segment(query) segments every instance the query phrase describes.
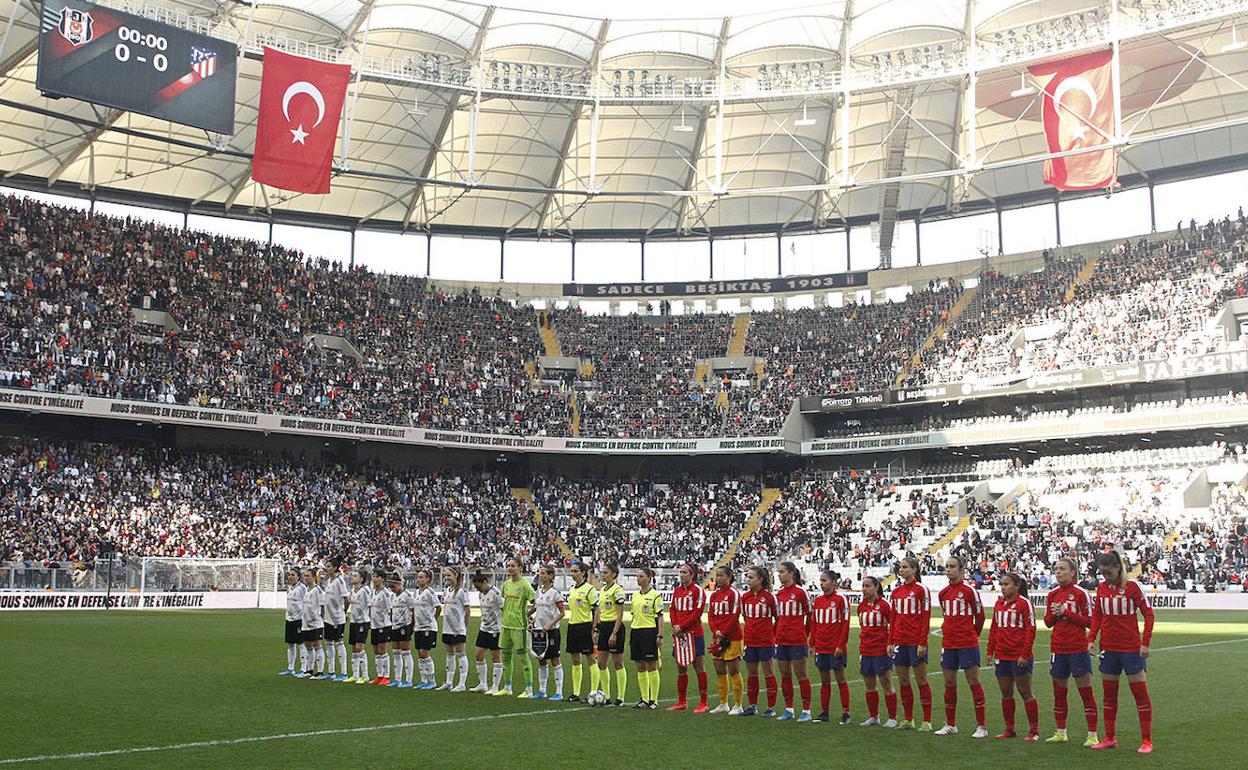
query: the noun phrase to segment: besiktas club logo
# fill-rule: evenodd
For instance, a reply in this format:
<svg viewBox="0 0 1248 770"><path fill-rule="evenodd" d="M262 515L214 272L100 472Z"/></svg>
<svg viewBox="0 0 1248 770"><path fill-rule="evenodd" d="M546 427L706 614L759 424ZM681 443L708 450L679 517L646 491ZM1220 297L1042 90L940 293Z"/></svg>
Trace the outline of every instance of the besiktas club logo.
<svg viewBox="0 0 1248 770"><path fill-rule="evenodd" d="M58 28L61 35L72 45L79 46L90 42L93 37L93 21L90 13L85 11L66 7L61 10Z"/></svg>

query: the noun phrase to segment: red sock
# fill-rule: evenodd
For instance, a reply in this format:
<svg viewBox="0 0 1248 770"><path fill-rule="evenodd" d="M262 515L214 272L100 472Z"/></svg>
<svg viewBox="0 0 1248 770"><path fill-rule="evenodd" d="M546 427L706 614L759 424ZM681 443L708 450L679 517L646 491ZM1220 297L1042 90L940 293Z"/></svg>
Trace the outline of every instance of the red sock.
<svg viewBox="0 0 1248 770"><path fill-rule="evenodd" d="M682 704L686 702L686 696L688 684L688 674L678 674L677 680L678 698L678 703Z"/></svg>
<svg viewBox="0 0 1248 770"><path fill-rule="evenodd" d="M848 682L841 682L839 685L839 689L840 701L843 713L848 714L850 705L850 691Z"/></svg>
<svg viewBox="0 0 1248 770"><path fill-rule="evenodd" d="M792 680L786 677L780 682L786 708L792 710L794 702L794 690Z"/></svg>
<svg viewBox="0 0 1248 770"><path fill-rule="evenodd" d="M879 712L879 694L875 691L868 691L866 694L866 700L869 716L873 718L878 718ZM824 711L828 711L830 692L824 696Z"/></svg>
<svg viewBox="0 0 1248 770"><path fill-rule="evenodd" d="M756 706L758 700L759 690L759 679L757 675L752 675L748 677L748 703L752 706Z"/></svg>
<svg viewBox="0 0 1248 770"><path fill-rule="evenodd" d="M700 700L700 704L706 704L707 700L708 686L708 674L704 671L697 672L697 678Z"/></svg>
<svg viewBox="0 0 1248 770"><path fill-rule="evenodd" d="M891 693L885 693L885 699L886 709L890 719L896 719L897 713L898 698L896 692Z"/></svg>
<svg viewBox="0 0 1248 770"><path fill-rule="evenodd" d="M1098 720L1098 712L1093 689L1090 685L1078 688L1084 707L1088 730L1090 734L1097 732Z"/></svg>
<svg viewBox="0 0 1248 770"><path fill-rule="evenodd" d="M1038 702L1033 696L1030 700L1024 701L1024 707L1029 723L1029 734L1035 734L1039 732L1039 709Z"/></svg>
<svg viewBox="0 0 1248 770"><path fill-rule="evenodd" d="M946 723L950 725L956 726L957 687L956 683L954 684L946 684L944 690L944 699L946 718Z"/></svg>
<svg viewBox="0 0 1248 770"><path fill-rule="evenodd" d="M922 709L924 722L930 722L932 717L932 690L928 683L924 682L919 684L919 698Z"/></svg>
<svg viewBox="0 0 1248 770"><path fill-rule="evenodd" d="M977 727L986 725L986 697L982 684L976 682L971 685L971 690Z"/></svg>
<svg viewBox="0 0 1248 770"><path fill-rule="evenodd" d="M1016 704L1013 698L1002 698L1002 711L1005 724L1005 732L1012 733L1015 729L1015 716Z"/></svg>
<svg viewBox="0 0 1248 770"><path fill-rule="evenodd" d="M766 688L767 692L768 708L774 708L777 700L778 684L777 679L773 676L768 676L766 679Z"/></svg>
<svg viewBox="0 0 1248 770"><path fill-rule="evenodd" d="M1130 687L1136 703L1138 712L1142 739L1146 741L1151 741L1152 705L1147 683L1146 681L1130 683Z"/></svg>
<svg viewBox="0 0 1248 770"><path fill-rule="evenodd" d="M799 681L799 690L804 711L810 711L812 696L812 689L810 680L807 678Z"/></svg>
<svg viewBox="0 0 1248 770"><path fill-rule="evenodd" d="M1107 679L1103 681L1103 706L1105 731L1107 739L1113 738L1115 734L1116 724L1117 704L1119 684L1118 680Z"/></svg>
<svg viewBox="0 0 1248 770"><path fill-rule="evenodd" d="M1064 681L1053 679L1054 703L1054 714L1056 725L1059 730L1066 728L1068 711L1067 696L1067 686Z"/></svg>
<svg viewBox="0 0 1248 770"><path fill-rule="evenodd" d="M913 719L913 708L914 702L912 686L908 683L900 686L900 695L901 703L903 708L904 718L908 721Z"/></svg>
<svg viewBox="0 0 1248 770"><path fill-rule="evenodd" d="M826 683L821 685L820 693L822 713L828 713L830 709L831 693L831 683Z"/></svg>

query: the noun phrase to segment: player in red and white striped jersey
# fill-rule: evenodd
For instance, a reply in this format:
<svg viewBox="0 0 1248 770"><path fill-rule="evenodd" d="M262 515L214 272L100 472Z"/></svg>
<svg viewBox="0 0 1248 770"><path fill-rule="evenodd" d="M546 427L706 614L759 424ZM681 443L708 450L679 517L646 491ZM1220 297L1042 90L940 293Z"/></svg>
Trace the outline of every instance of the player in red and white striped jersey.
<svg viewBox="0 0 1248 770"><path fill-rule="evenodd" d="M678 703L666 709L670 711L682 711L688 708L686 699L689 663L684 661L691 661L697 678L700 700L693 713L700 714L707 712L707 677L704 666L705 643L702 618L706 603L705 592L696 582L696 574L692 565L686 564L679 568L679 583L674 590L669 611L670 620L673 630L673 648L678 671Z"/></svg>
<svg viewBox="0 0 1248 770"><path fill-rule="evenodd" d="M1002 696L1002 709L1006 731L995 737L1002 739L1015 737L1015 708L1014 693L1015 687L1023 701L1030 728L1025 740L1029 742L1039 742L1039 707L1031 689L1036 629L1034 609L1028 596L1026 582L1017 573L1007 573L1001 577L1001 596L995 604L988 642L988 656L994 662L996 675Z"/></svg>
<svg viewBox="0 0 1248 770"><path fill-rule="evenodd" d="M918 688L923 717L918 729L925 731L931 730L931 689L927 679L927 647L931 621L931 598L929 589L920 582L920 565L915 557L904 557L898 567L898 574L903 583L892 591L890 601L894 614L890 630L889 652L897 669L904 719L898 724L898 729L916 729L913 714L914 698L910 677Z"/></svg>
<svg viewBox="0 0 1248 770"><path fill-rule="evenodd" d="M985 620L984 610L977 590L965 582L965 563L961 556L951 555L946 559L945 568L949 584L939 592L939 602L942 613L942 653L941 664L944 681L944 697L946 724L936 731L936 735L949 735L958 733L956 716L957 698L957 672L962 669L971 691L977 726L973 738L987 738L988 732L985 724L986 699L979 677L980 655L979 640Z"/></svg>
<svg viewBox="0 0 1248 770"><path fill-rule="evenodd" d="M1104 580L1097 587L1093 609L1090 643L1094 643L1099 633L1101 638L1100 671L1102 675L1104 694L1103 706L1106 737L1094 749L1117 748L1115 733L1119 676L1125 672L1138 709L1142 743L1138 752L1144 754L1152 753L1151 727L1152 709L1146 674L1146 665L1154 622L1153 610L1139 583L1127 579L1127 562L1116 550L1100 555L1097 563ZM1136 619L1137 612L1144 618L1142 635Z"/></svg>
<svg viewBox="0 0 1248 770"><path fill-rule="evenodd" d="M1046 742L1055 743L1067 743L1067 679L1074 677L1084 707L1088 733L1084 746L1089 747L1097 744L1098 711L1092 686L1091 661L1087 631L1092 621L1092 598L1087 591L1078 585L1078 567L1072 559L1062 557L1054 565L1054 574L1058 585L1048 593L1046 601L1045 623L1050 629L1051 662L1050 669L1054 693L1054 713L1057 730Z"/></svg>
<svg viewBox="0 0 1248 770"><path fill-rule="evenodd" d="M794 718L794 692L793 679L797 678L802 700L802 711L796 720L800 722L810 722L811 686L807 668L808 642L811 617L811 599L802 585L802 575L794 563L787 561L780 564L778 572L782 586L776 593L777 614L776 633L776 653L786 710L778 718L783 721Z"/></svg>
<svg viewBox="0 0 1248 770"><path fill-rule="evenodd" d="M865 727L879 725L879 696L876 690L877 678L885 694L886 705L889 718L883 726L891 729L897 727L897 697L893 689L890 672L893 666L892 658L887 654L890 626L894 614L891 605L882 597L882 585L875 576L864 576L862 582L862 600L857 608L860 631L860 673L864 679L869 718L859 725Z"/></svg>
<svg viewBox="0 0 1248 770"><path fill-rule="evenodd" d="M849 631L849 607L845 597L837 592L838 574L824 570L819 577L822 593L813 600L810 639L815 655L816 668L820 674L822 711L815 721L826 722L830 721L831 679L834 674L838 684L842 713L840 724L845 725L850 723L849 704L850 693L845 673L847 662L847 647Z"/></svg>
<svg viewBox="0 0 1248 770"><path fill-rule="evenodd" d="M743 653L740 613L740 594L734 586L734 576L730 567L723 565L715 570L715 588L708 600L707 621L712 634L711 652L716 671L720 703L711 713L726 713L740 716L743 710L744 684L740 670L740 659ZM731 681L734 705L729 706L729 685Z"/></svg>
<svg viewBox="0 0 1248 770"><path fill-rule="evenodd" d="M770 571L764 567L756 565L750 567L747 573L748 591L741 595L740 604L742 616L745 620L744 635L745 650L744 654L748 675L748 704L741 716L756 716L759 687L759 671L761 667L766 680L768 707L762 716L775 716L774 709L778 688L773 666L775 651L775 626L778 615L778 609L775 595L770 591L771 581Z"/></svg>

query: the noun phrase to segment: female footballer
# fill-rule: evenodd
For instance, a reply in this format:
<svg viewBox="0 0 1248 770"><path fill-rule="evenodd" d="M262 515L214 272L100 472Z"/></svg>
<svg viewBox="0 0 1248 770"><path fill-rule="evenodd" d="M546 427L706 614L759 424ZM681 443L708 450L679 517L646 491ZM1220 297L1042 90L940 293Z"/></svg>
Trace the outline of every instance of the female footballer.
<svg viewBox="0 0 1248 770"><path fill-rule="evenodd" d="M352 573L352 584L349 609L350 617L349 642L352 648L352 663L351 676L345 681L363 685L368 682L368 661L365 649L368 640L370 613L370 606L372 590L369 585L369 572L357 570Z"/></svg>
<svg viewBox="0 0 1248 770"><path fill-rule="evenodd" d="M891 626L894 613L888 601L883 598L881 582L875 576L864 576L862 580L862 599L856 610L860 628L860 670L865 686L869 718L860 724L861 728L879 725L879 695L876 689L877 681L884 692L888 719L882 726L890 729L897 728L897 696L893 689L890 671L893 667L892 657L887 654Z"/></svg>
<svg viewBox="0 0 1248 770"><path fill-rule="evenodd" d="M404 581L401 573L395 572L391 577L390 586L394 596L391 603L391 628L390 637L395 655L395 676L390 679L389 686L410 689L413 685L414 666L411 650L414 627L414 615L417 605L416 595L404 586Z"/></svg>
<svg viewBox="0 0 1248 770"><path fill-rule="evenodd" d="M741 716L755 716L757 712L757 702L759 690L759 672L761 668L766 680L768 707L762 716L773 717L778 687L773 667L775 652L775 627L778 614L776 598L771 591L771 575L767 568L756 565L747 570L747 582L749 589L740 599L741 613L745 620L744 636L745 650L744 654L748 675L748 696L749 704L742 712Z"/></svg>
<svg viewBox="0 0 1248 770"><path fill-rule="evenodd" d="M812 696L807 664L811 616L811 599L802 585L802 575L794 563L787 561L781 563L778 570L781 587L776 593L777 619L775 630L776 636L776 658L779 668L781 685L785 703L785 710L777 719L784 721L794 719L794 690L793 679L797 678L802 701L802 710L796 721L811 722L810 706Z"/></svg>
<svg viewBox="0 0 1248 770"><path fill-rule="evenodd" d="M518 698L533 698L532 686L534 677L533 666L528 647L528 631L530 624L531 605L535 597L535 590L532 584L524 578L523 569L518 558L512 557L507 564L508 579L503 582L501 590L503 602L500 643L504 669L504 684L493 694L497 696L512 694L512 667L516 657L520 658L524 669L525 685Z"/></svg>
<svg viewBox="0 0 1248 770"><path fill-rule="evenodd" d="M1054 713L1057 730L1046 742L1053 743L1067 743L1067 680L1074 677L1084 708L1088 733L1083 746L1090 747L1100 742L1098 734L1098 712L1092 685L1092 668L1088 632L1091 623L1093 601L1087 591L1078 585L1078 567L1072 559L1062 558L1055 563L1053 572L1058 585L1047 594L1044 622L1051 629L1050 642L1051 659L1050 670L1054 693Z"/></svg>
<svg viewBox="0 0 1248 770"><path fill-rule="evenodd" d="M468 673L468 660L465 650L468 624L470 613L468 594L460 567L449 566L442 569L441 576L445 586L441 609L442 627L442 641L446 651L446 680L438 689L446 691L465 692Z"/></svg>
<svg viewBox="0 0 1248 770"><path fill-rule="evenodd" d="M709 713L739 716L743 713L744 682L740 670L740 660L743 654L742 631L740 617L740 595L734 585L734 575L730 567L723 565L715 569L715 588L708 600L707 621L712 633L711 653L717 677L719 705ZM733 705L729 706L729 689L731 683Z"/></svg>
<svg viewBox="0 0 1248 770"><path fill-rule="evenodd" d="M988 658L994 662L996 676L1002 694L1002 707L1005 729L997 738L1006 739L1015 737L1015 688L1022 698L1029 725L1025 741L1039 742L1039 708L1031 688L1034 663L1034 643L1036 632L1034 610L1028 597L1026 581L1017 573L1006 573L1000 580L1001 596L994 606L993 621L988 640Z"/></svg>
<svg viewBox="0 0 1248 770"><path fill-rule="evenodd" d="M287 648L287 668L278 674L282 676L293 676L307 669L307 650L302 644L302 605L306 588L300 580L299 570L292 568L287 570L286 576L287 590L286 594L287 602L285 613L284 638ZM299 668L295 668L297 659L300 663Z"/></svg>
<svg viewBox="0 0 1248 770"><path fill-rule="evenodd" d="M500 639L503 603L503 597L497 587L491 585L489 576L482 573L475 573L470 580L479 595L480 621L475 643L475 657L479 683L470 691L476 693L493 693L503 688L503 666L500 649ZM487 653L491 658L490 663L486 661ZM492 664L492 670L488 667Z"/></svg>
<svg viewBox="0 0 1248 770"><path fill-rule="evenodd" d="M988 736L986 725L986 698L978 676L981 663L979 641L985 621L985 614L978 591L965 582L965 563L961 556L951 555L946 559L945 567L948 585L939 592L939 600L942 613L942 650L941 665L944 682L944 699L946 722L935 734L941 736L957 734L957 673L962 670L971 691L977 727L972 737L980 740Z"/></svg>
<svg viewBox="0 0 1248 770"><path fill-rule="evenodd" d="M1101 635L1099 669L1102 675L1105 739L1091 748L1098 750L1116 748L1116 724L1119 677L1125 673L1137 706L1142 742L1137 753L1150 754L1153 749L1151 737L1152 707L1147 681L1146 668L1154 622L1154 612L1139 583L1128 579L1126 560L1115 550L1101 555L1096 563L1104 580L1097 587L1090 634L1090 645ZM1137 612L1143 619L1142 635L1136 619Z"/></svg>
<svg viewBox="0 0 1248 770"><path fill-rule="evenodd" d="M633 708L656 710L660 684L660 675L658 670L659 652L662 647L662 616L664 607L661 595L653 586L655 573L651 568L642 567L637 575L638 590L632 595L631 603L630 656L636 669L640 693L639 699Z"/></svg>
<svg viewBox="0 0 1248 770"><path fill-rule="evenodd" d="M387 649L390 639L392 603L395 595L386 584L384 573L380 569L373 577L373 588L368 605L370 625L370 641L374 650L374 665L377 676L369 683L384 686L390 684L390 659Z"/></svg>
<svg viewBox="0 0 1248 770"><path fill-rule="evenodd" d="M673 592L669 615L673 633L673 652L677 667L677 703L666 710L671 711L683 711L687 709L688 672L691 664L696 674L699 691L699 703L692 713L699 714L707 712L707 677L704 667L705 644L702 618L706 603L705 592L696 582L696 569L690 564L684 564L679 569L679 582Z"/></svg>
<svg viewBox="0 0 1248 770"><path fill-rule="evenodd" d="M415 685L417 689L434 689L436 685L436 670L431 651L436 648L438 624L438 617L441 612L441 604L437 592L432 586L432 572L427 569L419 569L416 574L417 589L415 593L416 603L414 618L414 645L418 652L419 660L417 664L420 678L419 684Z"/></svg>
<svg viewBox="0 0 1248 770"><path fill-rule="evenodd" d="M563 681L564 677L560 652L561 644L560 626L566 614L566 602L562 592L554 586L555 570L551 564L545 564L538 571L539 582L534 600L535 610L533 620L534 650L538 658L538 678L534 697L558 701L562 700ZM554 688L547 691L548 670L553 667ZM542 645L537 644L539 637L544 641Z"/></svg>
<svg viewBox="0 0 1248 770"><path fill-rule="evenodd" d="M825 569L820 576L821 594L815 598L812 607L810 639L815 655L815 664L820 676L821 712L815 722L830 722L831 680L834 675L837 682L842 713L838 724L846 725L850 723L850 693L846 673L849 626L849 609L847 599L837 591L838 574Z"/></svg>
<svg viewBox="0 0 1248 770"><path fill-rule="evenodd" d="M920 565L915 557L904 557L899 564L898 573L902 583L892 591L890 602L894 612L890 632L889 653L897 670L904 719L898 724L898 729L915 729L913 691L911 687L912 678L919 691L923 720L917 727L920 731L931 731L931 689L927 679L927 646L931 620L931 593L920 580Z"/></svg>

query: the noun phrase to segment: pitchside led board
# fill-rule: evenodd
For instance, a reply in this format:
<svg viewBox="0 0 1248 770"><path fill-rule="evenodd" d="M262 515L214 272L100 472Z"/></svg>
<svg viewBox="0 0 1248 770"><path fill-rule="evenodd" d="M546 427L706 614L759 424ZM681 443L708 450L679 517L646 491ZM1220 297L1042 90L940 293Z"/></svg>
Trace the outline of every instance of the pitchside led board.
<svg viewBox="0 0 1248 770"><path fill-rule="evenodd" d="M233 134L237 56L235 44L80 0L43 0L36 87L45 95L70 97L229 135Z"/></svg>

